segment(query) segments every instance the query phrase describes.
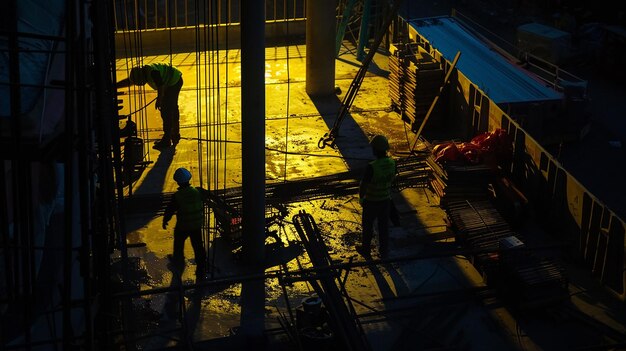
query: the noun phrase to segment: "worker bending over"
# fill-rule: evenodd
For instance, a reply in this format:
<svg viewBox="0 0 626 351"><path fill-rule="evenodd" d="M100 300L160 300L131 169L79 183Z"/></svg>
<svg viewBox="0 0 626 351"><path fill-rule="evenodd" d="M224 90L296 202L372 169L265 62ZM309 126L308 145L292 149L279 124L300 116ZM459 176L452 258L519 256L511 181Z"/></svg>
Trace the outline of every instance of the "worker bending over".
<svg viewBox="0 0 626 351"><path fill-rule="evenodd" d="M128 78L119 81L116 85L118 88L133 85L143 86L147 83L151 88L157 91L157 95L155 107L159 110L162 120L163 134L162 138L155 143L153 148L157 149L161 149L177 145L180 139L179 125L180 115L178 103L179 96L183 83L182 72L176 68L170 65L161 63L155 63L137 67L133 67Z"/></svg>

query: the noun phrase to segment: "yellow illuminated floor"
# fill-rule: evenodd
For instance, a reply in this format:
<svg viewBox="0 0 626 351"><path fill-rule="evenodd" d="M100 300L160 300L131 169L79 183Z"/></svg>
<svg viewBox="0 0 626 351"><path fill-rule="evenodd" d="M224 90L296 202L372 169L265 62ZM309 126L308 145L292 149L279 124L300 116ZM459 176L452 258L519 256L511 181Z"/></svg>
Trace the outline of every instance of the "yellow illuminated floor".
<svg viewBox="0 0 626 351"><path fill-rule="evenodd" d="M436 347L490 350L521 349L542 349L545 342L535 329L516 331L516 323L503 307L485 307L484 301L465 295L434 303L430 298L442 292L471 290L485 286L479 274L464 257L454 256L356 268L343 272L346 288L373 350L416 350ZM381 54L376 55L374 66L363 82L349 116L342 125L337 149L317 147L318 141L333 125L339 106L359 67L352 52L344 52L336 62L336 83L342 94L313 101L305 92L305 46L266 48L266 178L268 183L310 178L360 169L372 158L367 139L378 133L387 135L392 146L392 157L402 157L410 148L412 134L407 135L399 115L391 110L386 76L387 58ZM143 58L143 63L170 62L183 71L184 84L180 99L182 139L176 149L157 151L150 147L160 136L160 119L152 104L133 116L140 129L139 136L144 139L147 165L132 187L132 194L145 195L174 192L177 187L172 178L175 168L186 167L193 172L192 184L210 189L221 189L241 186L240 51L234 50L207 57L192 53ZM285 248L271 253L266 273L312 267L292 223L292 216L303 210L313 216L336 263L360 262L364 259L353 250L359 240L361 208L355 195L336 198L289 203L289 216L275 227ZM417 188L394 193L394 201L402 214L402 226L391 228L391 258L415 255L437 246L454 248L454 240L447 232L442 211L434 194L429 189ZM240 283L185 294L185 326L196 341L228 336L231 329L240 324ZM141 286L144 290L170 286L172 278L166 256L172 251L172 230L161 229L162 218L151 212L127 217L128 243L146 243L145 247L129 248L129 255L141 257L148 275ZM156 335L141 342L145 349L176 345L182 325L176 299L160 293L140 299L157 314L147 333ZM245 272L226 243L211 230L210 255L212 279L239 276ZM267 329L280 327L276 317L289 315L283 289L275 278L265 281L265 321ZM157 95L148 89L144 94L126 89L123 115L140 109ZM295 283L285 288L293 310L314 291L309 284ZM192 248L187 240L185 251L187 263L182 283L194 284L194 264ZM119 60L117 78L126 78L127 62Z"/></svg>

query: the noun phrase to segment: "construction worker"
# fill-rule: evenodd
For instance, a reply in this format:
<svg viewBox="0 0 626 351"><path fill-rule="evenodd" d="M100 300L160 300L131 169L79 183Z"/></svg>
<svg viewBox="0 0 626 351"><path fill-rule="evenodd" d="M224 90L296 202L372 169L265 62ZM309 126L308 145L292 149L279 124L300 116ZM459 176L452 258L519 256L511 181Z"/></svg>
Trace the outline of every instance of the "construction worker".
<svg viewBox="0 0 626 351"><path fill-rule="evenodd" d="M371 257L371 243L373 236L374 223L377 222L378 228L379 253L381 257L386 257L388 253L389 229L389 223L391 203L391 187L396 175L396 162L387 155L389 144L387 138L382 135L375 135L370 142L374 156L377 158L368 164L363 177L360 183L359 194L360 202L363 208L362 215L362 243L356 247L357 252L367 258Z"/></svg>
<svg viewBox="0 0 626 351"><path fill-rule="evenodd" d="M202 228L204 216L204 203L212 196L209 191L200 187L194 187L189 184L192 176L189 170L183 167L176 169L173 177L179 186L166 208L163 219L162 228L166 229L170 219L176 214L177 218L174 235L173 255L168 256L174 272L181 276L185 266L184 251L184 243L188 237L190 238L196 263L196 275L197 281L205 279L206 275L206 255L202 241Z"/></svg>
<svg viewBox="0 0 626 351"><path fill-rule="evenodd" d="M183 83L182 75L181 71L170 65L161 63L155 63L137 67L132 67L129 77L115 84L118 88L133 85L143 86L147 83L151 88L157 91L157 95L155 107L159 110L162 119L163 133L162 138L155 143L153 148L157 149L161 149L177 145L180 139L179 126L180 113L178 103L179 94L181 90Z"/></svg>

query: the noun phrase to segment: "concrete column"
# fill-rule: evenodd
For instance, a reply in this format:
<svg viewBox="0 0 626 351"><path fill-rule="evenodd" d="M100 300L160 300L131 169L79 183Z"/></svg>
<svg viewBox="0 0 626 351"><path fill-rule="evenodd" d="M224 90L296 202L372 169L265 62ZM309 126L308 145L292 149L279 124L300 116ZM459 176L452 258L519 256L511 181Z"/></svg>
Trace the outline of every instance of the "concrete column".
<svg viewBox="0 0 626 351"><path fill-rule="evenodd" d="M265 62L265 34L264 1L248 1L241 9L241 64L242 146L242 203L243 257L250 273L262 273L264 268L265 214L265 86L264 82ZM239 334L251 348L261 338L264 326L264 279L242 283L241 300L241 322Z"/></svg>
<svg viewBox="0 0 626 351"><path fill-rule="evenodd" d="M322 96L334 94L335 80L335 47L336 25L336 12L337 0L315 0L306 2L306 12L307 16L306 31L306 93L312 96Z"/></svg>

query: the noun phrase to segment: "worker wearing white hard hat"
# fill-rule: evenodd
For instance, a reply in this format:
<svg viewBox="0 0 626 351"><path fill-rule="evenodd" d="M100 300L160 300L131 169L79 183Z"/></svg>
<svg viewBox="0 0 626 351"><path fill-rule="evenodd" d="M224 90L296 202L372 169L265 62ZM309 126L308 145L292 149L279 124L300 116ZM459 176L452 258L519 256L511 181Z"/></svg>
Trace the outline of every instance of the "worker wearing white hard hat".
<svg viewBox="0 0 626 351"><path fill-rule="evenodd" d="M185 265L184 250L184 244L187 238L190 238L196 262L196 276L197 280L203 280L206 276L206 253L202 241L202 228L204 217L204 203L210 195L206 189L191 186L190 182L192 175L188 169L181 167L174 172L173 179L178 183L179 187L168 204L165 211L162 225L163 229L167 228L168 223L175 213L177 217L176 224L174 231L174 237L173 254L169 257L175 273L182 274Z"/></svg>

